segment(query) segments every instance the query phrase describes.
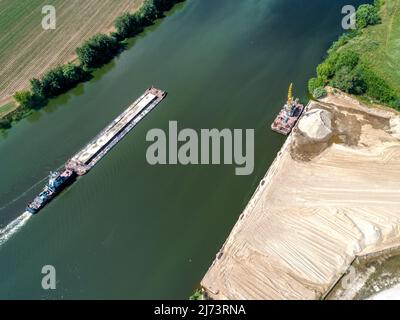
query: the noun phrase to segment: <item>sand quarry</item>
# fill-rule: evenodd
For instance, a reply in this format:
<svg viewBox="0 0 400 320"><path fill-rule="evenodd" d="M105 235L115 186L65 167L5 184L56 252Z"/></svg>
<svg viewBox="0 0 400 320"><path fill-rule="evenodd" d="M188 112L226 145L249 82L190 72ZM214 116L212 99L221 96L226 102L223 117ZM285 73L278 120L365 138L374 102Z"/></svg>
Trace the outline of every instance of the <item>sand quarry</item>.
<svg viewBox="0 0 400 320"><path fill-rule="evenodd" d="M330 89L328 97L318 102L312 102L281 150L227 239L202 281L202 285L211 299L322 299L339 280L356 257L400 246L400 114L390 109L364 106L351 97Z"/></svg>

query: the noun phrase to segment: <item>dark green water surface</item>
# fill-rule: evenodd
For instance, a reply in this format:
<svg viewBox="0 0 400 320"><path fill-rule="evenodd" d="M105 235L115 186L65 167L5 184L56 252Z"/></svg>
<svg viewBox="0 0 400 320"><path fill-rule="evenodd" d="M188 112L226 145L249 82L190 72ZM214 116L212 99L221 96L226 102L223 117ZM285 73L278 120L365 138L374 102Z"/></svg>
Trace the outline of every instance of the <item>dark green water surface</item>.
<svg viewBox="0 0 400 320"><path fill-rule="evenodd" d="M52 170L59 167L110 121L120 113L148 87L154 85L169 92L169 96L86 176L79 180L36 216L32 218L7 241L0 246L0 298L187 298L198 284L284 141L283 137L272 132L268 127L285 100L289 83L294 82L296 95L306 101L306 84L332 41L341 33L341 7L349 2L357 4L363 1L283 0L190 0L174 8L168 16L131 43L131 47L113 62L98 72L93 80L80 86L69 93L51 102L49 106L17 124L0 139L0 224L4 226L21 215L27 202L37 194L43 183L36 184ZM180 128L255 128L255 170L251 176L235 176L234 166L151 166L146 163L145 153L149 143L145 141L146 133L153 128L167 129L169 120L177 120ZM41 288L41 270L44 265L54 265L57 271L57 290L46 291Z"/></svg>

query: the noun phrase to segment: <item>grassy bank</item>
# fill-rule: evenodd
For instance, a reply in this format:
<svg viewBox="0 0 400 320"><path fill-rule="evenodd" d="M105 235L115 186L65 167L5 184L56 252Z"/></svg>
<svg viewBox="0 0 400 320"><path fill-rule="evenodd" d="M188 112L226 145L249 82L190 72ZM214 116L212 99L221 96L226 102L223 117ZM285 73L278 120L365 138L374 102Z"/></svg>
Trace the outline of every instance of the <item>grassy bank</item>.
<svg viewBox="0 0 400 320"><path fill-rule="evenodd" d="M400 44L398 40L400 36L400 0L378 0L372 5L364 5L357 11L357 29L344 34L331 47L325 60L317 68L317 76L309 81L309 91L318 99L325 94L323 87L329 85L369 101L385 104L394 108L400 110Z"/></svg>

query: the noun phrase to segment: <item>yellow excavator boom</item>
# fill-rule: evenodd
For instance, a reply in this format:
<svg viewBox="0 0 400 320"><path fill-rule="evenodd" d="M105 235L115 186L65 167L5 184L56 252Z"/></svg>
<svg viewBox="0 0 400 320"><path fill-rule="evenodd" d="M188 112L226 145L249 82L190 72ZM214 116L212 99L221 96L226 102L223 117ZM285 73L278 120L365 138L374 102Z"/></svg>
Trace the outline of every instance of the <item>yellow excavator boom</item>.
<svg viewBox="0 0 400 320"><path fill-rule="evenodd" d="M292 92L293 88L293 83L291 83L289 87L288 94L288 104L292 104L293 100L293 96Z"/></svg>

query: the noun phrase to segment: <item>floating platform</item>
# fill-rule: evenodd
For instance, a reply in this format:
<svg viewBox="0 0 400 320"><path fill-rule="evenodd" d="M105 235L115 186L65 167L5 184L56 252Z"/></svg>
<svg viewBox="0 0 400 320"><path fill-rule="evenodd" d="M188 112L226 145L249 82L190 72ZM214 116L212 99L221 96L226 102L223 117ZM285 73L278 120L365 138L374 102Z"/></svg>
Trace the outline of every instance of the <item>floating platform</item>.
<svg viewBox="0 0 400 320"><path fill-rule="evenodd" d="M276 132L285 135L289 135L292 130L301 116L304 110L304 106L297 101L289 102L283 107L271 126L271 129Z"/></svg>

